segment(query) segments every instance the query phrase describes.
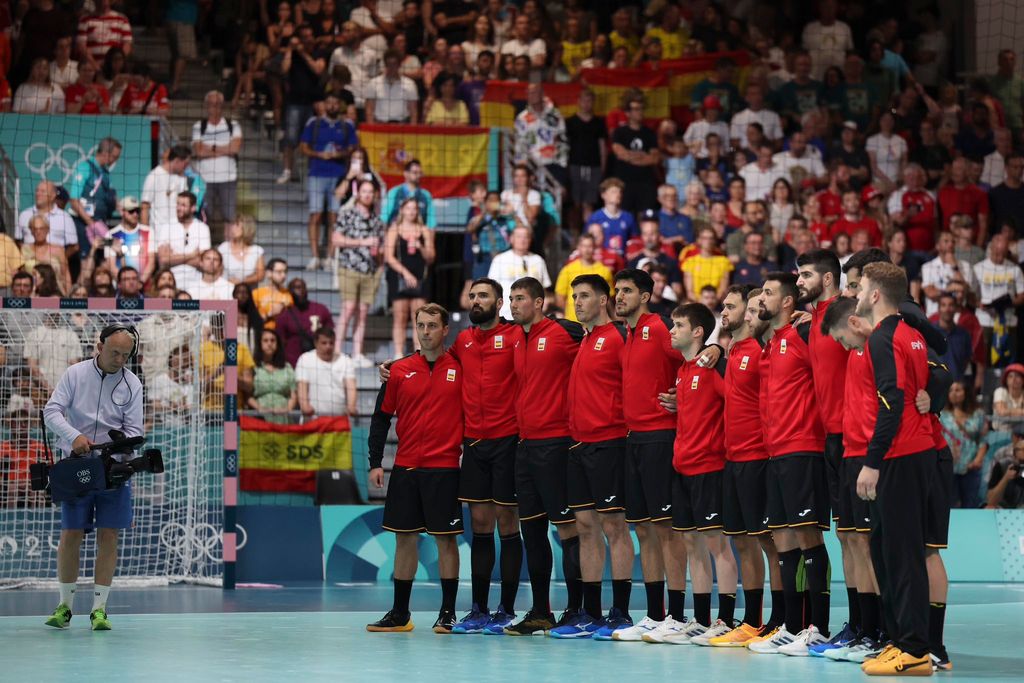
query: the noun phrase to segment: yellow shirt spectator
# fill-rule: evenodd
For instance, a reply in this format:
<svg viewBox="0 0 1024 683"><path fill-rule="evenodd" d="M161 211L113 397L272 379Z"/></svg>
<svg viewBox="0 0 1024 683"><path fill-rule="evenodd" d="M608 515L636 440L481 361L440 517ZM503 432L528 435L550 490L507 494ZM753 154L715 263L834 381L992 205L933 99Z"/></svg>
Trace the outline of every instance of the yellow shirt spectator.
<svg viewBox="0 0 1024 683"><path fill-rule="evenodd" d="M662 46L662 58L666 60L672 60L682 58L685 48L690 36L688 31L682 28L679 28L673 31L668 31L660 27L655 27L648 30L645 35L645 38L650 37L659 39Z"/></svg>
<svg viewBox="0 0 1024 683"><path fill-rule="evenodd" d="M561 43L562 48L561 61L570 77L575 77L580 68L580 64L585 60L591 57L593 53L593 45L592 41L588 40L580 42L574 42L566 40Z"/></svg>
<svg viewBox="0 0 1024 683"><path fill-rule="evenodd" d="M200 352L200 370L204 383L209 383L204 391L205 395L203 408L207 410L223 410L224 372L225 354L223 345L210 340L202 341ZM237 367L239 377L253 372L255 368L255 363L250 350L244 343L237 343Z"/></svg>
<svg viewBox="0 0 1024 683"><path fill-rule="evenodd" d="M0 233L0 289L5 289L10 287L14 273L22 266L23 262L20 250L14 240L4 233Z"/></svg>
<svg viewBox="0 0 1024 683"><path fill-rule="evenodd" d="M631 60L640 49L640 37L636 34L625 36L616 31L612 31L609 36L613 51L618 48L624 46L627 50Z"/></svg>
<svg viewBox="0 0 1024 683"><path fill-rule="evenodd" d="M462 126L469 125L469 114L465 103L461 100L457 100L453 109L448 109L441 100L434 100L431 105L426 115L425 121L425 125L455 126Z"/></svg>
<svg viewBox="0 0 1024 683"><path fill-rule="evenodd" d="M719 291L723 279L735 268L725 255L704 256L699 254L690 257L682 264L681 268L687 281L688 296L692 299L697 299L705 286L710 285Z"/></svg>
<svg viewBox="0 0 1024 683"><path fill-rule="evenodd" d="M595 262L590 265L584 265L581 259L576 259L566 264L559 273L556 280L555 291L557 304L564 309L566 319L578 322L573 303L571 282L577 277L586 274L596 274L600 276L612 287L613 283L613 275L610 269L600 262Z"/></svg>

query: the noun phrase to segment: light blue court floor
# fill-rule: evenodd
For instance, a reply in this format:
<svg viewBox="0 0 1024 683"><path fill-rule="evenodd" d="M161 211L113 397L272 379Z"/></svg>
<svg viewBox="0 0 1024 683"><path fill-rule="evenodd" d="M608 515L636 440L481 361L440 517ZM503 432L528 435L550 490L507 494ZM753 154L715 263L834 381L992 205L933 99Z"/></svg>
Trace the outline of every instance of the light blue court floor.
<svg viewBox="0 0 1024 683"><path fill-rule="evenodd" d="M89 586L81 585L71 629L59 631L42 626L43 617L55 604L55 593L23 590L0 592L0 682L69 681L395 681L427 681L580 682L687 681L745 683L761 682L866 681L856 665L823 660L751 655L744 650L586 641L559 641L542 637L438 636L430 631L439 597L438 586L422 582L413 587L414 632L402 634L369 634L363 628L390 607L390 585L242 589L227 593L214 588L182 587L112 590L109 606L114 631L95 634L88 629ZM935 676L956 681L1024 681L1024 584L1005 585L959 584L952 586L945 636L955 671ZM846 613L844 587L833 586L833 629ZM634 618L642 617L643 587L634 591ZM469 584L460 586L460 607L468 598ZM519 602L524 605L530 590L523 585ZM559 586L554 604L560 607L564 597Z"/></svg>

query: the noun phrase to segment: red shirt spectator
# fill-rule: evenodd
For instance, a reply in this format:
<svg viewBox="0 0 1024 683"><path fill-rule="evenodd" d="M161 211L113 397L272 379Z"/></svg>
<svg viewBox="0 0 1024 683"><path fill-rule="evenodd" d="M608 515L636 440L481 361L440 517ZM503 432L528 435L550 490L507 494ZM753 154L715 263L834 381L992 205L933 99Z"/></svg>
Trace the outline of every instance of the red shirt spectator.
<svg viewBox="0 0 1024 683"><path fill-rule="evenodd" d="M140 85L133 79L126 89L117 107L118 113L127 114L158 113L165 113L170 110L170 103L166 87L151 80L147 79L145 83Z"/></svg>
<svg viewBox="0 0 1024 683"><path fill-rule="evenodd" d="M843 212L841 217L831 225L830 241L834 241L836 233L843 232L852 237L859 230L866 230L869 235L871 246L880 247L882 243L883 237L879 224L876 220L863 214L860 194L855 190L847 190L842 197Z"/></svg>
<svg viewBox="0 0 1024 683"><path fill-rule="evenodd" d="M102 62L107 52L114 47L120 47L127 56L132 52L132 36L130 23L125 15L110 9L111 4L110 0L101 0L97 8L97 13L81 20L78 27L77 42L80 54L88 61L94 61L98 64Z"/></svg>
<svg viewBox="0 0 1024 683"><path fill-rule="evenodd" d="M822 219L829 223L829 218L836 219L842 218L843 210L842 197L840 193L833 191L830 187L817 193L817 197L819 204L819 209Z"/></svg>
<svg viewBox="0 0 1024 683"><path fill-rule="evenodd" d="M77 81L67 86L65 90L66 112L72 114L110 114L110 94L106 87L95 82L96 70L91 64L82 64L79 70L79 77Z"/></svg>
<svg viewBox="0 0 1024 683"><path fill-rule="evenodd" d="M972 218L977 229L975 233L976 239L980 234L982 242L988 231L989 202L987 193L976 185L967 181L967 161L962 157L955 160L951 166L951 183L943 187L938 194L938 201L942 219L943 229L949 230L951 217L957 214L965 214Z"/></svg>

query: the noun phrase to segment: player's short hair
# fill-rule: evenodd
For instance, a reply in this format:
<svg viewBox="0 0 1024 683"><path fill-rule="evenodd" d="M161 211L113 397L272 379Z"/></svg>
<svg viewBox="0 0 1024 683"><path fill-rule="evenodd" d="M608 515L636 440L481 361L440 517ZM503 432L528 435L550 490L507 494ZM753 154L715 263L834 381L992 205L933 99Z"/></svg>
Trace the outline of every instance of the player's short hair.
<svg viewBox="0 0 1024 683"><path fill-rule="evenodd" d="M191 206L195 207L197 204L197 198L195 194L189 191L184 191L177 194L178 198L186 198L189 202Z"/></svg>
<svg viewBox="0 0 1024 683"><path fill-rule="evenodd" d="M266 269L269 271L274 269L277 264L281 264L288 268L288 264L286 260L280 257L276 257L269 260L266 265Z"/></svg>
<svg viewBox="0 0 1024 683"><path fill-rule="evenodd" d="M813 249L798 256L796 260L797 266L811 265L815 272L822 276L828 273L832 273L834 285L838 286L841 273L841 265L837 256L832 250L820 249Z"/></svg>
<svg viewBox="0 0 1024 683"><path fill-rule="evenodd" d="M608 177L599 184L599 194L602 194L612 187L616 187L621 190L624 190L625 186L623 182L619 179L614 177Z"/></svg>
<svg viewBox="0 0 1024 683"><path fill-rule="evenodd" d="M653 279L649 273L640 269L634 268L626 268L615 274L614 280L617 285L621 281L630 282L635 285L641 294L645 293L652 294L654 285Z"/></svg>
<svg viewBox="0 0 1024 683"><path fill-rule="evenodd" d="M480 284L486 285L491 288L496 299L503 299L503 288L501 284L495 280L487 277L482 277L474 280L473 281L470 286L471 289Z"/></svg>
<svg viewBox="0 0 1024 683"><path fill-rule="evenodd" d="M871 263L891 263L890 257L883 251L876 247L872 247L854 253L842 267L842 273L848 273L852 270L856 270L862 274L865 266Z"/></svg>
<svg viewBox="0 0 1024 683"><path fill-rule="evenodd" d="M449 325L449 313L446 308L445 308L439 304L431 302L424 305L418 308L415 313L414 320L417 320L419 315L422 313L432 316L440 316L443 327Z"/></svg>
<svg viewBox="0 0 1024 683"><path fill-rule="evenodd" d="M750 302L753 299L757 298L763 293L763 289L760 287L755 287L749 291L746 296L746 302Z"/></svg>
<svg viewBox="0 0 1024 683"><path fill-rule="evenodd" d="M183 144L178 144L171 147L167 159L171 161L191 158L192 154L191 148Z"/></svg>
<svg viewBox="0 0 1024 683"><path fill-rule="evenodd" d="M732 284L727 290L726 295L735 294L739 296L742 301L746 301L754 286L747 284Z"/></svg>
<svg viewBox="0 0 1024 683"><path fill-rule="evenodd" d="M834 299L826 310L822 320L820 329L822 334L828 336L835 329L840 329L846 326L849 316L854 314L857 306L857 300L852 297L839 297Z"/></svg>
<svg viewBox="0 0 1024 683"><path fill-rule="evenodd" d="M768 272L765 278L765 282L770 281L776 281L780 283L780 291L783 297L792 297L795 303L799 295L797 283L797 276L791 273L779 271Z"/></svg>
<svg viewBox="0 0 1024 683"><path fill-rule="evenodd" d="M715 329L715 316L707 307L702 304L696 303L688 303L677 306L672 313L672 317L686 319L692 328L701 327L703 332L702 337L702 343L706 344L708 339Z"/></svg>
<svg viewBox="0 0 1024 683"><path fill-rule="evenodd" d="M906 296L908 289L908 282L906 272L901 268L891 263L878 262L866 265L862 272L862 277L869 279L874 287L878 289L880 294L890 305L898 306Z"/></svg>
<svg viewBox="0 0 1024 683"><path fill-rule="evenodd" d="M337 337L336 336L334 329L329 327L320 327L313 333L314 342L320 338L327 338L333 340Z"/></svg>
<svg viewBox="0 0 1024 683"><path fill-rule="evenodd" d="M510 288L510 292L517 290L526 290L532 299L545 299L545 294L544 289L541 283L535 278L527 276L527 277L520 278L513 282Z"/></svg>
<svg viewBox="0 0 1024 683"><path fill-rule="evenodd" d="M591 273L592 274L583 274L576 277L571 281L571 286L574 290L578 286L585 285L590 287L599 295L610 297L611 293L610 287L605 279L599 275Z"/></svg>

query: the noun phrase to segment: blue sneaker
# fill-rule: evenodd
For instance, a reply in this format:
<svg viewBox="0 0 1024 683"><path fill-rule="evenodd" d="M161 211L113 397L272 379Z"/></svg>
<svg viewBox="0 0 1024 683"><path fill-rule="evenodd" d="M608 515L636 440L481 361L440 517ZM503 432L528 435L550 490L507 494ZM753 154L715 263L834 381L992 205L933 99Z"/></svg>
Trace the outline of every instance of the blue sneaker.
<svg viewBox="0 0 1024 683"><path fill-rule="evenodd" d="M613 607L605 618L601 627L592 636L594 640L598 640L609 641L613 640L612 635L616 630L632 627L634 623L628 613L624 613L618 609Z"/></svg>
<svg viewBox="0 0 1024 683"><path fill-rule="evenodd" d="M491 618L488 612L480 610L478 605L474 603L470 612L459 621L455 625L452 629L452 634L477 634L482 632L489 622Z"/></svg>
<svg viewBox="0 0 1024 683"><path fill-rule="evenodd" d="M510 613L506 612L503 606L499 606L497 610L491 614L490 618L482 630L483 635L504 635L504 629L512 624L517 616L514 612Z"/></svg>
<svg viewBox="0 0 1024 683"><path fill-rule="evenodd" d="M549 633L550 637L561 639L573 639L590 638L605 624L602 618L595 619L585 612L579 612L568 618L566 623L551 630Z"/></svg>
<svg viewBox="0 0 1024 683"><path fill-rule="evenodd" d="M808 647L808 652L811 656L824 657L826 651L846 646L856 639L857 635L847 622L841 630L826 642Z"/></svg>

